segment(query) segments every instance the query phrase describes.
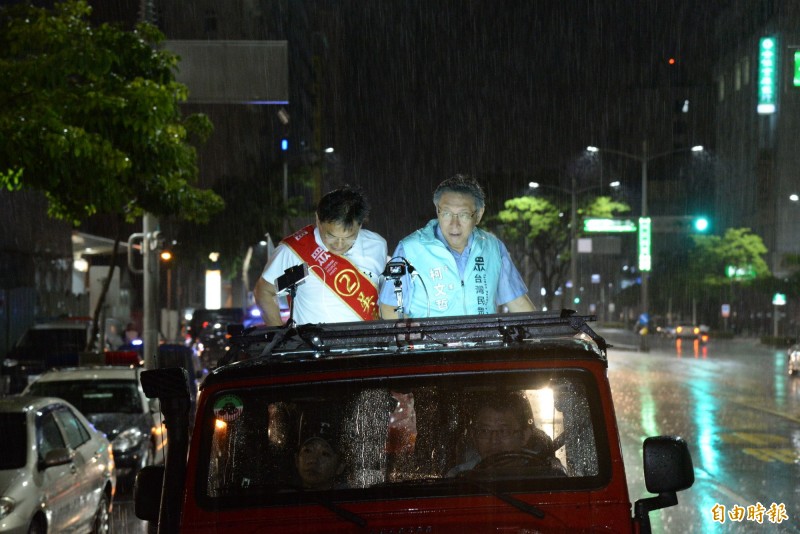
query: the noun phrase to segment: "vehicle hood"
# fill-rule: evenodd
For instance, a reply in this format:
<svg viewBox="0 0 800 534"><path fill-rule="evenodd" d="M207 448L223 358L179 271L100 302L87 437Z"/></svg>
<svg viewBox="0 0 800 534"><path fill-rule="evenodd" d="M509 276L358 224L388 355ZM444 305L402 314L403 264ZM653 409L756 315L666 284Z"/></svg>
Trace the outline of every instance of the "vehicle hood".
<svg viewBox="0 0 800 534"><path fill-rule="evenodd" d="M138 414L116 413L101 413L95 414L87 415L87 419L100 431L106 434L109 441L115 439L118 434L131 427L138 427L144 432L149 434L151 425L149 421L149 414L142 413Z"/></svg>

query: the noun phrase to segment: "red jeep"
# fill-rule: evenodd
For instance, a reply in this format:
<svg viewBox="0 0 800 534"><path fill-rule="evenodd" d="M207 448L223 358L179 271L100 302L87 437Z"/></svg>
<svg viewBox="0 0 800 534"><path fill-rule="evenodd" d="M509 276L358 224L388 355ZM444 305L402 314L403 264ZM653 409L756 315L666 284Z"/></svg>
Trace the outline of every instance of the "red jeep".
<svg viewBox="0 0 800 534"><path fill-rule="evenodd" d="M140 518L158 522L159 532L321 532L412 533L475 532L520 533L564 531L649 532L649 511L677 504L676 492L691 487L695 476L686 443L679 437L647 437L643 446L646 487L654 496L638 500L632 512L607 371L606 342L586 324L596 318L567 311L300 326L295 328L254 328L233 337L238 349L231 352L231 361L209 373L201 388L193 434L188 444L188 395L182 368L145 371L141 379L147 395L159 397L166 419L170 444L166 466L147 467L136 482L136 512Z"/></svg>

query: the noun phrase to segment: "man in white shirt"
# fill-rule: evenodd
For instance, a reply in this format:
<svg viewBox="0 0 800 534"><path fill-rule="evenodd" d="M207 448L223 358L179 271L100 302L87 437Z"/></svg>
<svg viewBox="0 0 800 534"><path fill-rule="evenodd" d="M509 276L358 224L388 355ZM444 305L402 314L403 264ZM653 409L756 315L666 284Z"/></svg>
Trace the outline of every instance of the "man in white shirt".
<svg viewBox="0 0 800 534"><path fill-rule="evenodd" d="M319 202L316 213L316 224L308 226L283 239L278 246L254 288L255 299L265 323L270 326L280 326L282 322L277 297L276 281L288 268L307 263L309 268L309 276L297 286L293 307L293 320L298 324L359 321L377 318L377 285L387 259L387 242L377 233L361 228L369 213L369 205L361 192L346 186L326 194Z"/></svg>

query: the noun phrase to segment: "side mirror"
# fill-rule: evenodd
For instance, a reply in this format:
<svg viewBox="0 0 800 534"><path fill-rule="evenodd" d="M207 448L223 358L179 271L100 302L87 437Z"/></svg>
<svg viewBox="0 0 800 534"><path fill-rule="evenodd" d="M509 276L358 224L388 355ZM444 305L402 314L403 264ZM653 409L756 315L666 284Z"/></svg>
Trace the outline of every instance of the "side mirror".
<svg viewBox="0 0 800 534"><path fill-rule="evenodd" d="M150 465L139 470L136 476L134 487L134 497L135 515L140 519L156 523L159 518L161 499L165 469L164 465Z"/></svg>
<svg viewBox="0 0 800 534"><path fill-rule="evenodd" d="M40 463L40 469L46 469L52 467L69 463L73 460L74 454L69 448L55 448L48 452Z"/></svg>
<svg viewBox="0 0 800 534"><path fill-rule="evenodd" d="M647 490L652 493L658 493L656 497L639 499L635 502L634 509L635 520L639 523L639 533L648 534L652 531L648 512L676 505L678 501L676 492L687 489L692 486L694 479L693 463L686 442L678 436L656 436L645 439L643 446L643 456L645 483Z"/></svg>
<svg viewBox="0 0 800 534"><path fill-rule="evenodd" d="M694 481L694 475L692 459L686 443L682 438L675 436L659 436L646 438L643 445L643 459L645 484L648 491L656 494L681 491L690 488Z"/></svg>

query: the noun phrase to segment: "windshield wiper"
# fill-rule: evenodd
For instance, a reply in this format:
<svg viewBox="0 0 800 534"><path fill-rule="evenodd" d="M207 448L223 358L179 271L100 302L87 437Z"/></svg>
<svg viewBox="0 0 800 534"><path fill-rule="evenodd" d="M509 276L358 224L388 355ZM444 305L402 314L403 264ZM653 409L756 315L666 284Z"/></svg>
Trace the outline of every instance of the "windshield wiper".
<svg viewBox="0 0 800 534"><path fill-rule="evenodd" d="M456 477L453 482L460 483L465 483L473 486L514 507L539 519L543 519L545 515L544 511L537 507L515 498L505 493L496 491L490 487L467 477Z"/></svg>
<svg viewBox="0 0 800 534"><path fill-rule="evenodd" d="M407 480L400 482L385 483L380 485L385 487L410 486L431 486L435 485L444 486L451 486L470 485L522 511L540 519L545 518L545 513L539 508L515 498L505 493L499 492L486 485L464 476L452 478L441 478L433 477Z"/></svg>
<svg viewBox="0 0 800 534"><path fill-rule="evenodd" d="M293 492L306 497L315 503L331 511L342 518L355 524L360 527L366 526L367 522L360 516L338 505L330 499L323 497L324 493L313 491L308 491L297 485L293 484L282 484L278 485L271 485L261 487L266 488L272 493Z"/></svg>

